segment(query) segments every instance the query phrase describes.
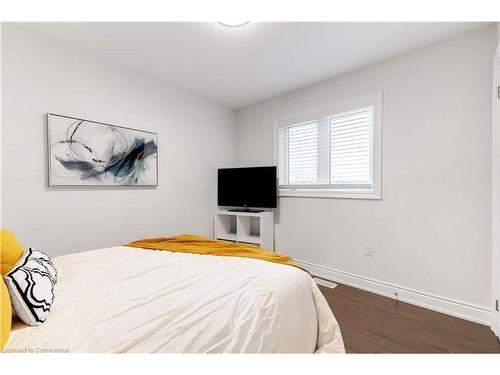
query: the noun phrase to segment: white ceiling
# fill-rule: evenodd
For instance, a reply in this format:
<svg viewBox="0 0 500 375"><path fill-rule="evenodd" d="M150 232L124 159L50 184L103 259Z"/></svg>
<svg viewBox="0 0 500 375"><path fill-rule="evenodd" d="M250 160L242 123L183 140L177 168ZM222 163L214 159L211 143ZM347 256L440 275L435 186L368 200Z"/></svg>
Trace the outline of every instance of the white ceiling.
<svg viewBox="0 0 500 375"><path fill-rule="evenodd" d="M234 108L241 108L266 99L390 57L486 25L481 23L251 23L241 28L228 28L215 23L184 23L176 22L154 23L32 23L23 25L99 54L124 65L197 93Z"/></svg>

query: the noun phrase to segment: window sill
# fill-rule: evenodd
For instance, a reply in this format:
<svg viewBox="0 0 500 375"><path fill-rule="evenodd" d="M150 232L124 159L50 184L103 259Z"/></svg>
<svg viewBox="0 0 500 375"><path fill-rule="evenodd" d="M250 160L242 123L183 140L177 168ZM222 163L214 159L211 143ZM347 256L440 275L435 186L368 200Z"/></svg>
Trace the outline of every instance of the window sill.
<svg viewBox="0 0 500 375"><path fill-rule="evenodd" d="M278 193L278 197L293 197L318 198L341 199L357 199L382 200L381 193L373 190L349 189L326 190L316 189L279 189Z"/></svg>

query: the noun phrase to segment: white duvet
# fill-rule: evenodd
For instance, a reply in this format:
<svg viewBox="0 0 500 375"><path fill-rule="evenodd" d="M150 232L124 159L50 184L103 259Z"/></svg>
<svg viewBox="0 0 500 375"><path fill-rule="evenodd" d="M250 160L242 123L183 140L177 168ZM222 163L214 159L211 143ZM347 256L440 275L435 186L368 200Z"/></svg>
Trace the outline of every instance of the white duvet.
<svg viewBox="0 0 500 375"><path fill-rule="evenodd" d="M224 352L281 353L345 352L339 327L326 301L309 274L294 267L253 259L179 253L124 247L113 247L53 258L59 274L55 301L49 318L42 326L29 327L17 321L14 325L5 350L16 351L123 352L220 353Z"/></svg>

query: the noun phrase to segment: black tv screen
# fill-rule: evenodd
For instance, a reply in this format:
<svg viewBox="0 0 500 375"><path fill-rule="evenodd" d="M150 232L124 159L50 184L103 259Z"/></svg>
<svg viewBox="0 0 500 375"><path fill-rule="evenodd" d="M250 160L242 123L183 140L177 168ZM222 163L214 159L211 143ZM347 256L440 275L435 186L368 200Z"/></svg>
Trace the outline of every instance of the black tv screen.
<svg viewBox="0 0 500 375"><path fill-rule="evenodd" d="M277 179L275 166L267 166L264 167L228 168L218 169L218 206L248 207L263 208L277 208Z"/></svg>

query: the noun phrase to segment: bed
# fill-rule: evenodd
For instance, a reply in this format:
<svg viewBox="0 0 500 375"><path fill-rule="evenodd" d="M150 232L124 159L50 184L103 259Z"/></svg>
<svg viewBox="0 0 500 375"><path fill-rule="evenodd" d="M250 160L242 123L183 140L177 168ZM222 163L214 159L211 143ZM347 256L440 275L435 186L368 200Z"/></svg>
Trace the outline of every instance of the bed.
<svg viewBox="0 0 500 375"><path fill-rule="evenodd" d="M130 352L211 353L343 353L344 347L340 329L325 299L308 273L296 267L255 259L170 252L120 246L60 256L53 259L58 271L58 283L56 289L56 299L49 317L43 325L31 328L18 321L14 323L5 351L52 351L117 353Z"/></svg>

